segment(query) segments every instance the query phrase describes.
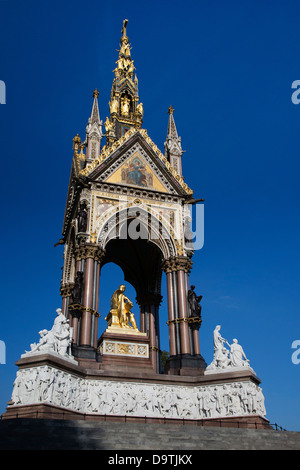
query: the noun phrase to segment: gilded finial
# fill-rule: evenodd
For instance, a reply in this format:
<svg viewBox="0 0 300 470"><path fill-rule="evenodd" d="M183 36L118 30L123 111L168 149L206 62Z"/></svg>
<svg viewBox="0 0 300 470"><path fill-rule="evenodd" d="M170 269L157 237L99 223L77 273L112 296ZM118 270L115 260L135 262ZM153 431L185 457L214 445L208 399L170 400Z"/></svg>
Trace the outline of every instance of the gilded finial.
<svg viewBox="0 0 300 470"><path fill-rule="evenodd" d="M73 138L73 143L76 144L80 144L81 142L81 137L80 139L79 134L75 134L77 135Z"/></svg>
<svg viewBox="0 0 300 470"><path fill-rule="evenodd" d="M81 137L80 139L79 134L75 134L77 135L73 138L73 143L74 155L77 155L79 146L81 143Z"/></svg>
<svg viewBox="0 0 300 470"><path fill-rule="evenodd" d="M128 19L125 19L123 22L122 33L122 35L126 37L127 33L126 35L126 30L128 22Z"/></svg>
<svg viewBox="0 0 300 470"><path fill-rule="evenodd" d="M94 97L98 98L99 94L98 90L96 88L93 93L93 97L96 98Z"/></svg>
<svg viewBox="0 0 300 470"><path fill-rule="evenodd" d="M174 110L174 109L171 105L168 110L168 114L170 115L173 114Z"/></svg>

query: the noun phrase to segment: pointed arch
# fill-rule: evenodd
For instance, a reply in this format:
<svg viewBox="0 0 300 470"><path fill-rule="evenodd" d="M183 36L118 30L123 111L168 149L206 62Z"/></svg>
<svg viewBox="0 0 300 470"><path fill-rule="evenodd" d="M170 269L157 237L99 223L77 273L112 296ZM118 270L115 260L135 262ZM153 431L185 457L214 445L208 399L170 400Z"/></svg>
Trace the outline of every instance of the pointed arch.
<svg viewBox="0 0 300 470"><path fill-rule="evenodd" d="M112 214L102 225L99 229L98 236L98 243L103 250L105 250L106 246L110 240L120 238L123 240L130 236L140 233L140 237L137 237L152 243L160 249L164 260L177 255L176 244L170 230L158 218L153 212L142 206L136 205L128 207L127 204L125 206ZM140 224L140 231L137 231L135 224ZM130 232L130 226L132 229Z"/></svg>

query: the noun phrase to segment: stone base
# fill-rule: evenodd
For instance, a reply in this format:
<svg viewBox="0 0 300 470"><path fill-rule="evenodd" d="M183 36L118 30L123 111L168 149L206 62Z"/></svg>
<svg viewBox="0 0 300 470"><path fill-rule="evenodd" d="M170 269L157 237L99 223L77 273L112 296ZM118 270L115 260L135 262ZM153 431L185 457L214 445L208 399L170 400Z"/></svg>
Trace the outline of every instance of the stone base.
<svg viewBox="0 0 300 470"><path fill-rule="evenodd" d="M78 361L76 360L75 359L73 355L66 354L64 355L59 354L53 351L46 351L42 352L28 352L22 355L21 354L21 359L26 358L32 358L36 357L37 358L41 356L42 355L46 355L44 354L51 356L55 359L63 359L63 360L73 364L76 365L78 365Z"/></svg>
<svg viewBox="0 0 300 470"><path fill-rule="evenodd" d="M98 351L102 359L101 369L104 370L116 371L120 370L123 371L125 370L129 372L131 368L136 371L138 370L145 373L153 373L153 368L150 351L150 341L147 335L143 333L130 334L130 332L124 333L114 329L112 332L107 330L103 333L98 341Z"/></svg>
<svg viewBox="0 0 300 470"><path fill-rule="evenodd" d="M97 354L97 349L90 346L81 346L74 344L72 344L72 353L77 360L88 359L99 362L101 362L101 357L100 359L98 352Z"/></svg>
<svg viewBox="0 0 300 470"><path fill-rule="evenodd" d="M108 333L121 335L125 337L129 335L137 336L142 337L147 337L147 334L145 333L140 332L139 330L135 330L134 328L123 328L116 326L110 326L104 331Z"/></svg>
<svg viewBox="0 0 300 470"><path fill-rule="evenodd" d="M223 373L240 372L247 370L252 373L256 375L255 371L249 366L245 366L235 367L231 366L233 367L219 368L207 368L204 373L206 375L211 375L220 373L223 374Z"/></svg>
<svg viewBox="0 0 300 470"><path fill-rule="evenodd" d="M78 412L69 410L65 408L57 407L48 403L24 406L10 406L2 416L2 420L23 418L40 419L82 420L86 421L105 422L120 422L133 423L177 425L203 426L210 427L225 427L249 429L273 429L268 420L258 415L253 415L250 417L240 416L216 419L199 419L155 417L134 417L126 415L117 415L85 414Z"/></svg>
<svg viewBox="0 0 300 470"><path fill-rule="evenodd" d="M184 354L180 355L172 356L166 361L165 372L167 375L200 376L204 374L204 371L207 364L201 355L197 355L193 356L191 355Z"/></svg>
<svg viewBox="0 0 300 470"><path fill-rule="evenodd" d="M259 422L266 423L263 394L259 386L260 380L248 370L212 375L187 376L158 374L151 370L151 359L130 358L134 361L149 361L149 370L140 367L140 362L134 367L126 368L127 357L116 358L120 362L113 367L109 366L113 356L109 356L106 369L102 367L106 359L104 354L98 370L80 365L49 354L21 358L17 363L19 370L14 386L12 397L3 418L30 417L76 419L107 420L141 422L160 422L200 424L220 426L224 424L239 426L242 421L247 428L248 423Z"/></svg>

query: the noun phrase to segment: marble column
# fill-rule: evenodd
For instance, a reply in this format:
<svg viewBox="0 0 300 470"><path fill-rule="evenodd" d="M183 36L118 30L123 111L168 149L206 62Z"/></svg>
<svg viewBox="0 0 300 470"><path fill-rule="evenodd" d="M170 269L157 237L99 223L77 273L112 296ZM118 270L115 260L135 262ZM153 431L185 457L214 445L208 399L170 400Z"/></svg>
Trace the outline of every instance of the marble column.
<svg viewBox="0 0 300 470"><path fill-rule="evenodd" d="M140 307L140 331L144 333L146 332L146 328L145 313L145 308L142 304Z"/></svg>
<svg viewBox="0 0 300 470"><path fill-rule="evenodd" d="M100 258L97 262L96 274L95 283L95 293L94 308L96 312L99 312L99 297L100 281L101 263ZM98 333L98 316L96 317L95 315L94 336L94 342L93 346L97 349Z"/></svg>
<svg viewBox="0 0 300 470"><path fill-rule="evenodd" d="M149 312L149 328L150 348L150 352L151 360L153 367L154 371L156 372L158 367L157 359L156 344L156 330L155 313L155 309L154 305L150 305Z"/></svg>
<svg viewBox="0 0 300 470"><path fill-rule="evenodd" d="M174 294L174 290L172 272L170 271L166 273L167 279L167 284L168 306L168 311L169 331L170 356L172 356L176 355L177 350L176 345L176 326L174 322L175 318Z"/></svg>
<svg viewBox="0 0 300 470"><path fill-rule="evenodd" d="M80 320L79 343L80 346L87 346L95 348L97 343L98 326L96 306L99 307L99 283L101 260L104 253L97 245L87 243L77 248L77 262L82 259L81 267L84 266L84 284L82 302L82 315Z"/></svg>
<svg viewBox="0 0 300 470"><path fill-rule="evenodd" d="M168 317L170 348L170 356L182 354L191 354L192 349L191 341L187 319L188 319L187 292L186 276L191 268L191 259L183 256L178 256L164 260L162 267L166 273L167 277L168 307Z"/></svg>
<svg viewBox="0 0 300 470"><path fill-rule="evenodd" d="M157 293L153 293L149 292L151 293L142 294L137 297L137 301L140 306L141 318L140 327L140 331L148 334L150 341L150 356L154 371L158 373L160 366L160 351L159 328L158 311L160 303L162 299L161 295Z"/></svg>
<svg viewBox="0 0 300 470"><path fill-rule="evenodd" d="M180 334L181 354L191 354L191 349L189 333L189 327L187 321L184 321L188 318L187 303L187 297L185 277L185 270L178 270L177 273L178 297L179 316L180 322Z"/></svg>
<svg viewBox="0 0 300 470"><path fill-rule="evenodd" d="M91 314L93 294L94 265L94 261L93 258L87 258L85 262L84 281L84 287L83 298L82 303L84 308L82 314L81 324L80 339L80 345L91 346L91 322L92 314Z"/></svg>
<svg viewBox="0 0 300 470"><path fill-rule="evenodd" d="M176 271L172 272L173 291L174 311L175 321L175 331L176 351L177 355L181 353L180 329L179 320L178 296L178 294L177 275ZM171 326L169 323L169 327Z"/></svg>
<svg viewBox="0 0 300 470"><path fill-rule="evenodd" d="M62 311L66 317L68 317L70 321L70 316L68 312L68 308L70 301L71 296L72 294L72 290L74 286L74 283L69 283L61 286L60 293L62 297Z"/></svg>
<svg viewBox="0 0 300 470"><path fill-rule="evenodd" d="M200 350L199 333L199 327L194 327L192 330L193 338L194 350L194 354L196 355L200 355Z"/></svg>

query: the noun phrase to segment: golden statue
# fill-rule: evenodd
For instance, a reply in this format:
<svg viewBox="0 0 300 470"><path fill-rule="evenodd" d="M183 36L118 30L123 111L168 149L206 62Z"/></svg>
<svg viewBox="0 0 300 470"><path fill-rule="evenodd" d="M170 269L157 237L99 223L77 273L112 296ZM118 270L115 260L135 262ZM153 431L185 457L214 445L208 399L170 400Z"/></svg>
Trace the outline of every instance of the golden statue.
<svg viewBox="0 0 300 470"><path fill-rule="evenodd" d="M119 289L114 292L111 298L111 309L106 319L109 323L109 326L114 327L130 329L134 329L135 331L139 331L137 327L136 322L134 315L131 311L133 304L128 297L126 297L124 293L125 289L125 285L120 285Z"/></svg>
<svg viewBox="0 0 300 470"><path fill-rule="evenodd" d="M121 98L121 114L124 116L129 116L130 108L130 99L126 96L125 96Z"/></svg>
<svg viewBox="0 0 300 470"><path fill-rule="evenodd" d="M139 103L136 108L136 112L142 116L143 116L143 103Z"/></svg>
<svg viewBox="0 0 300 470"><path fill-rule="evenodd" d="M117 99L113 98L111 102L109 102L110 110L110 114L117 113L118 111L118 103Z"/></svg>
<svg viewBox="0 0 300 470"><path fill-rule="evenodd" d="M127 38L126 36L121 38L121 48L119 52L119 56L123 55L128 58L128 57L131 58L131 53L130 51L131 47L129 43L128 36Z"/></svg>
<svg viewBox="0 0 300 470"><path fill-rule="evenodd" d="M114 126L114 123L110 121L108 117L106 117L106 120L104 126L105 124L105 129L108 134L113 128Z"/></svg>

